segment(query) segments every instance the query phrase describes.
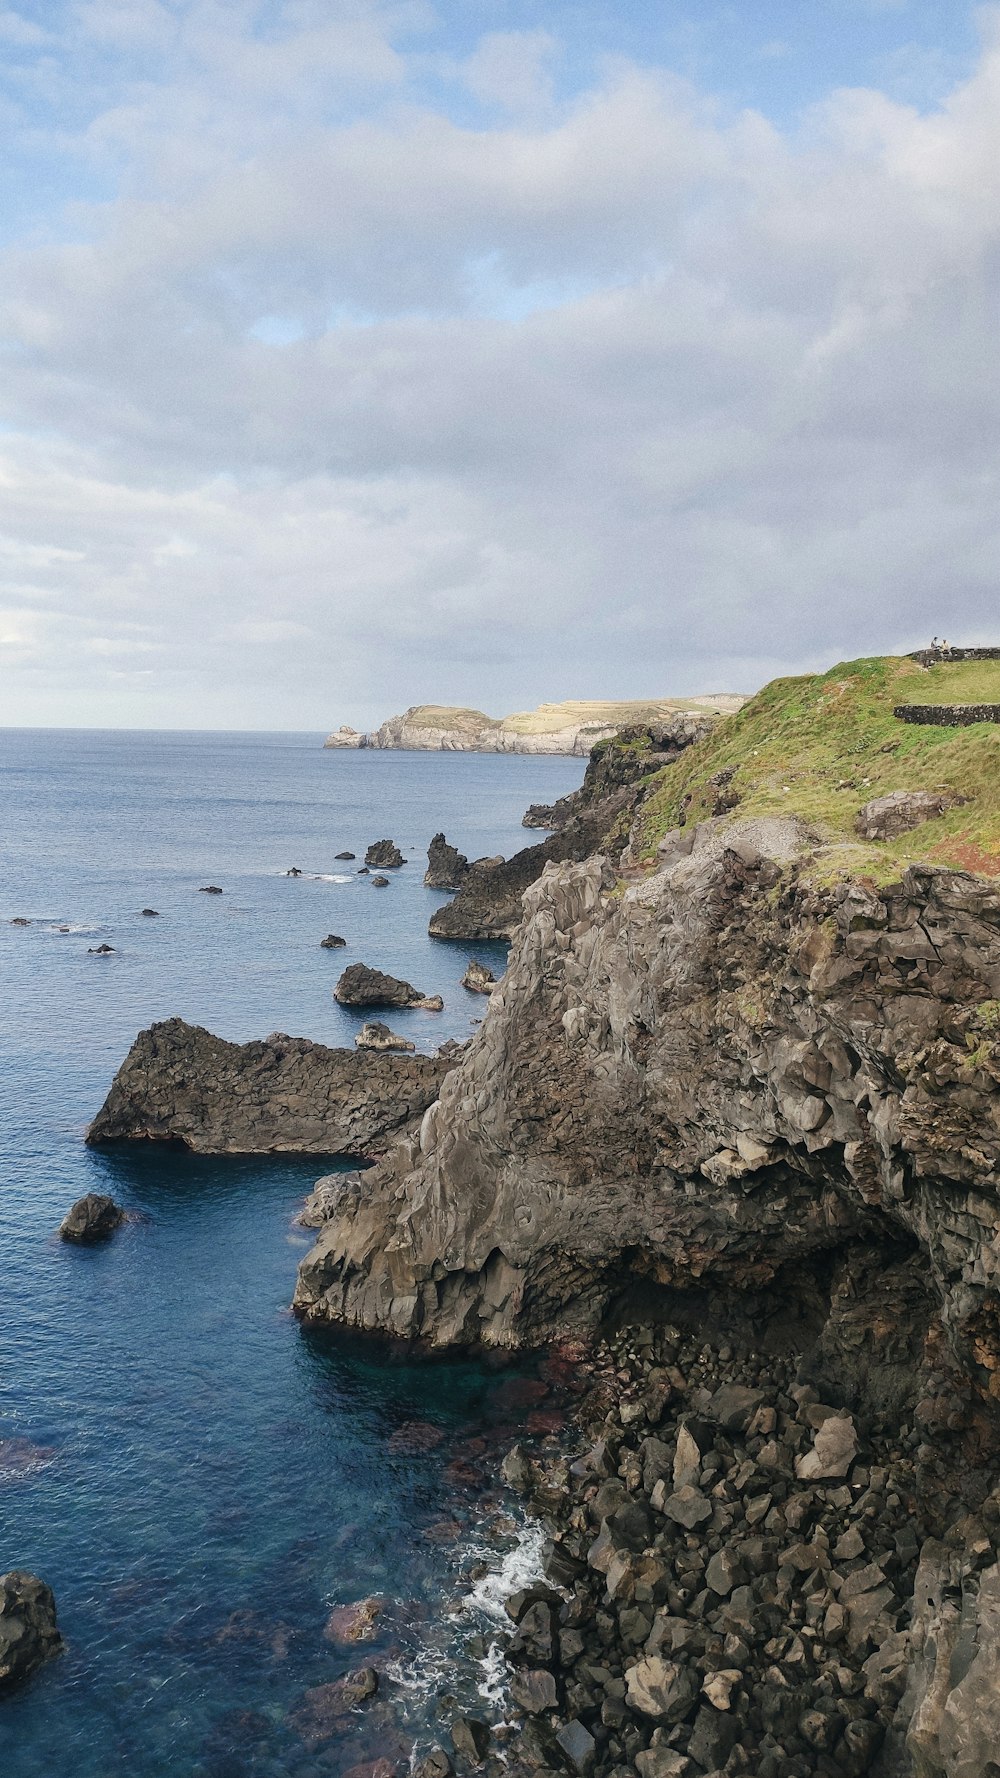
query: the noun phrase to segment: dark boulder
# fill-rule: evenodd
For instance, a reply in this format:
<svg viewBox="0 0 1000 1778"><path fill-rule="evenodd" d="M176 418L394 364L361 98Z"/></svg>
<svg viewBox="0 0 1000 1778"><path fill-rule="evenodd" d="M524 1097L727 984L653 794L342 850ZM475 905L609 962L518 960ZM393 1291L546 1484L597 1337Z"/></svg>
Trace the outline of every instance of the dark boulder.
<svg viewBox="0 0 1000 1778"><path fill-rule="evenodd" d="M485 1759L490 1745L491 1733L488 1725L481 1720L462 1716L458 1716L453 1720L451 1732L456 1753L462 1758L475 1765L481 1765Z"/></svg>
<svg viewBox="0 0 1000 1778"><path fill-rule="evenodd" d="M333 992L340 1005L357 1007L378 1006L414 1007L439 1011L442 1004L440 997L427 997L411 984L361 963L347 966Z"/></svg>
<svg viewBox="0 0 1000 1778"><path fill-rule="evenodd" d="M216 885L207 885L200 888L199 892L214 895L220 895L224 892L221 887Z"/></svg>
<svg viewBox="0 0 1000 1778"><path fill-rule="evenodd" d="M159 917L158 911L150 907L146 907L141 910L142 917Z"/></svg>
<svg viewBox="0 0 1000 1778"><path fill-rule="evenodd" d="M403 855L394 842L387 838L370 844L365 855L365 864L379 870L400 868L405 862Z"/></svg>
<svg viewBox="0 0 1000 1778"><path fill-rule="evenodd" d="M60 1225L59 1234L63 1240L81 1243L90 1243L108 1238L125 1220L125 1211L108 1195L97 1193L88 1193L74 1204Z"/></svg>
<svg viewBox="0 0 1000 1778"><path fill-rule="evenodd" d="M330 933L321 941L321 948L340 948L346 946L346 941L343 937Z"/></svg>
<svg viewBox="0 0 1000 1778"><path fill-rule="evenodd" d="M55 1603L52 1591L42 1580L25 1571L13 1570L0 1577L0 1686L5 1687L25 1678L38 1667L61 1650L63 1643L57 1624Z"/></svg>
<svg viewBox="0 0 1000 1778"><path fill-rule="evenodd" d="M341 861L352 861L356 858L356 854L351 851L341 851L335 855L336 860Z"/></svg>
<svg viewBox="0 0 1000 1778"><path fill-rule="evenodd" d="M372 886L379 888L389 886L389 879L382 875L376 875L372 877Z"/></svg>
<svg viewBox="0 0 1000 1778"><path fill-rule="evenodd" d="M101 955L114 954L114 947L104 941L98 947L88 947L88 954Z"/></svg>
<svg viewBox="0 0 1000 1778"><path fill-rule="evenodd" d="M468 859L453 846L448 843L442 831L433 836L428 849L428 867L423 879L425 886L436 889L452 891L459 889L470 869Z"/></svg>

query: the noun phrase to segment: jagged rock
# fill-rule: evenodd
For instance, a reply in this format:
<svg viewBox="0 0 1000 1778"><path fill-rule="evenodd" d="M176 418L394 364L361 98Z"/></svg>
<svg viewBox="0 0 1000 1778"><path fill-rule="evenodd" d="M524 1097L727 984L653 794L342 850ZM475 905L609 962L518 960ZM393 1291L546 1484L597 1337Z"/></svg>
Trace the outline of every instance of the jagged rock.
<svg viewBox="0 0 1000 1778"><path fill-rule="evenodd" d="M443 1003L439 996L426 996L411 984L359 962L349 966L343 973L334 991L335 998L341 1005L357 1007L380 1006L413 1007L439 1011Z"/></svg>
<svg viewBox="0 0 1000 1778"><path fill-rule="evenodd" d="M318 1228L333 1215L345 1191L350 1192L357 1196L361 1187L362 1175L357 1171L329 1174L317 1180L296 1220L301 1227Z"/></svg>
<svg viewBox="0 0 1000 1778"><path fill-rule="evenodd" d="M857 818L856 827L860 836L869 841L887 841L912 830L928 820L938 817L963 799L941 792L897 790L872 799L863 806Z"/></svg>
<svg viewBox="0 0 1000 1778"><path fill-rule="evenodd" d="M126 1219L125 1211L108 1195L97 1193L89 1193L75 1202L60 1225L59 1234L63 1240L85 1244L100 1241L109 1237Z"/></svg>
<svg viewBox="0 0 1000 1778"><path fill-rule="evenodd" d="M553 1674L544 1668L528 1669L515 1670L510 1682L510 1695L515 1703L529 1714L536 1715L556 1708L558 1700L556 1684Z"/></svg>
<svg viewBox="0 0 1000 1778"><path fill-rule="evenodd" d="M381 870L400 868L405 862L404 856L392 840L380 840L371 844L366 850L364 863L368 867Z"/></svg>
<svg viewBox="0 0 1000 1778"><path fill-rule="evenodd" d="M496 984L496 979L491 970L483 963L475 959L470 959L465 973L461 979L461 985L470 991L481 994L491 994Z"/></svg>
<svg viewBox="0 0 1000 1778"><path fill-rule="evenodd" d="M458 890L468 874L469 860L453 846L448 843L444 834L439 831L432 839L428 848L428 866L423 879L425 885L431 888L450 891Z"/></svg>
<svg viewBox="0 0 1000 1778"><path fill-rule="evenodd" d="M690 1760L676 1750L669 1747L666 1741L661 1739L662 1730L655 1730L649 1749L636 1754L634 1763L641 1778L691 1778L694 1768Z"/></svg>
<svg viewBox="0 0 1000 1778"><path fill-rule="evenodd" d="M416 1055L407 1057L331 1049L304 1039L281 1035L242 1045L229 1043L179 1019L159 1023L139 1034L86 1138L91 1145L119 1141L178 1141L200 1153L261 1153L276 1152L369 1155L435 1101L451 1059Z"/></svg>
<svg viewBox="0 0 1000 1778"><path fill-rule="evenodd" d="M914 1354L935 1311L984 1394L1000 1373L992 1295L1000 1217L993 1182L1000 1165L1000 1130L994 1117L999 1067L988 1023L992 996L1000 997L1000 895L994 883L940 867L914 865L883 889L842 881L821 887L796 869L809 835L793 820L776 819L692 827L654 875L620 888L603 859L552 867L528 889L501 993L490 998L484 1024L423 1123L419 1157L406 1152L381 1177L360 1223L327 1225L296 1297L303 1311L448 1342L526 1343L591 1330L634 1280L637 1254L647 1276L724 1292L755 1291L832 1253L836 1309L823 1359L835 1384L844 1365L870 1389L912 1388ZM872 1254L886 1284L889 1321L881 1358L850 1330L850 1266L838 1268L837 1251ZM909 1242L912 1259L886 1267L879 1252ZM891 1294L908 1277L908 1297Z"/></svg>
<svg viewBox="0 0 1000 1778"><path fill-rule="evenodd" d="M667 1724L680 1721L686 1716L697 1694L697 1685L689 1670L677 1663L665 1660L662 1656L654 1655L642 1659L626 1672L627 1701L632 1708L647 1716Z"/></svg>
<svg viewBox="0 0 1000 1778"><path fill-rule="evenodd" d="M14 926L21 927L30 927L31 921L28 917L18 916L12 918L9 923Z"/></svg>
<svg viewBox="0 0 1000 1778"><path fill-rule="evenodd" d="M57 1623L54 1597L51 1589L37 1577L25 1571L13 1570L0 1577L0 1686L5 1688L25 1678L38 1667L61 1650L63 1644Z"/></svg>
<svg viewBox="0 0 1000 1778"><path fill-rule="evenodd" d="M388 1025L377 1021L366 1022L357 1033L354 1040L356 1047L372 1050L393 1051L413 1053L416 1047L414 1043L391 1031Z"/></svg>
<svg viewBox="0 0 1000 1778"><path fill-rule="evenodd" d="M712 1516L712 1505L694 1485L685 1485L663 1500L662 1510L664 1515L687 1529L692 1530Z"/></svg>
<svg viewBox="0 0 1000 1778"><path fill-rule="evenodd" d="M114 947L104 941L96 947L88 947L88 954L105 955L114 953Z"/></svg>
<svg viewBox="0 0 1000 1778"><path fill-rule="evenodd" d="M413 1778L451 1778L454 1769L452 1761L446 1751L439 1746L431 1749L413 1769Z"/></svg>
<svg viewBox="0 0 1000 1778"><path fill-rule="evenodd" d="M220 895L224 892L221 887L216 885L207 885L200 888L199 892L214 895Z"/></svg>
<svg viewBox="0 0 1000 1778"><path fill-rule="evenodd" d="M291 867L284 873L286 877L297 878L301 878L303 874L302 870L298 867Z"/></svg>
<svg viewBox="0 0 1000 1778"><path fill-rule="evenodd" d="M332 933L327 935L320 942L322 948L338 948L345 947L347 941L342 937Z"/></svg>
<svg viewBox="0 0 1000 1778"><path fill-rule="evenodd" d="M558 1730L555 1739L571 1769L583 1778L591 1771L596 1753L596 1741L584 1724L577 1719L573 1719Z"/></svg>
<svg viewBox="0 0 1000 1778"><path fill-rule="evenodd" d="M847 1475L858 1452L858 1439L853 1420L850 1415L832 1415L826 1419L816 1432L812 1450L795 1460L795 1474L801 1480L814 1480L838 1478Z"/></svg>
<svg viewBox="0 0 1000 1778"><path fill-rule="evenodd" d="M491 1732L488 1725L481 1720L457 1715L453 1720L451 1730L452 1738L456 1753L470 1763L477 1766L482 1764L489 1749L491 1738Z"/></svg>
<svg viewBox="0 0 1000 1778"><path fill-rule="evenodd" d="M370 1639L376 1633L378 1620L384 1608L384 1601L375 1595L362 1600L334 1608L327 1620L323 1633L325 1639L339 1645L350 1645Z"/></svg>
<svg viewBox="0 0 1000 1778"><path fill-rule="evenodd" d="M689 1428L683 1424L678 1431L672 1469L672 1477L675 1490L679 1491L694 1488L699 1478L701 1466L701 1452Z"/></svg>

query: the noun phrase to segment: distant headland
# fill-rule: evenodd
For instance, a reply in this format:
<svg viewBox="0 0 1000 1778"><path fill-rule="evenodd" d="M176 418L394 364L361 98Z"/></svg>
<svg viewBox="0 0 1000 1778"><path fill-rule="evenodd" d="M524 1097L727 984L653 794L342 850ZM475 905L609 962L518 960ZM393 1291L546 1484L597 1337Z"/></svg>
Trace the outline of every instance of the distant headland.
<svg viewBox="0 0 1000 1778"><path fill-rule="evenodd" d="M594 744L627 726L640 723L673 724L686 715L695 720L737 712L746 700L738 694L720 693L684 698L666 698L625 701L589 700L542 703L534 711L520 712L497 719L475 709L432 705L415 706L387 720L374 732L363 733L345 726L327 736L325 748L498 752L503 753L587 755Z"/></svg>

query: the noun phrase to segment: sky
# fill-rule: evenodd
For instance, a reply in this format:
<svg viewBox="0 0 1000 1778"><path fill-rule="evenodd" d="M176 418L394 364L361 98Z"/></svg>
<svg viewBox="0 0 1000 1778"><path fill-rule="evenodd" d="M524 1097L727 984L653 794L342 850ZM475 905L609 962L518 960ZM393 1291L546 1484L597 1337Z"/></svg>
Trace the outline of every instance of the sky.
<svg viewBox="0 0 1000 1778"><path fill-rule="evenodd" d="M953 0L551 0L24 0L0 6L0 725L320 730L373 724L415 702L471 704L497 716L548 699L752 691L769 678L924 644L935 631L957 642L999 642L1000 490L1000 7Z"/></svg>

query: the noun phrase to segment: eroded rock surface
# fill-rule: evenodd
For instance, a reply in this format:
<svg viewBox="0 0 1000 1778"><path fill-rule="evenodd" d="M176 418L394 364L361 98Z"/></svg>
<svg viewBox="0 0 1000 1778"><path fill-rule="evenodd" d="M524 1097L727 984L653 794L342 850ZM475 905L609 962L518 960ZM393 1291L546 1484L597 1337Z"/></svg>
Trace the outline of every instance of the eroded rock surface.
<svg viewBox="0 0 1000 1778"><path fill-rule="evenodd" d="M361 963L349 965L342 975L334 991L335 998L342 1005L361 1008L386 1006L402 1008L411 1007L438 1011L442 1004L440 996L427 996L408 982Z"/></svg>
<svg viewBox="0 0 1000 1778"><path fill-rule="evenodd" d="M622 1291L656 1287L758 1289L824 1256L900 1242L915 1260L893 1283L926 1329L931 1305L984 1397L1000 1398L998 1110L1000 1055L993 1038L1000 985L1000 892L986 880L922 865L882 892L851 882L820 889L800 875L796 850L806 839L791 821L686 831L657 874L620 891L602 859L549 869L525 894L523 924L481 1030L420 1127L377 1171L365 1209L349 1223L335 1217L301 1267L296 1301L301 1313L450 1342L528 1343L568 1329L588 1332ZM843 1293L833 1325L844 1343L852 1338L850 1291Z"/></svg>
<svg viewBox="0 0 1000 1778"><path fill-rule="evenodd" d="M242 1045L230 1043L176 1018L152 1026L138 1036L86 1138L91 1145L124 1140L175 1141L201 1153L258 1153L277 1152L364 1155L379 1151L400 1128L423 1113L436 1095L450 1065L449 1058L395 1055L332 1049L305 1039L280 1035Z"/></svg>
<svg viewBox="0 0 1000 1778"><path fill-rule="evenodd" d="M109 1195L98 1193L88 1193L74 1204L61 1223L59 1233L63 1240L84 1244L97 1242L108 1238L125 1220L125 1212Z"/></svg>
<svg viewBox="0 0 1000 1778"><path fill-rule="evenodd" d="M448 843L443 831L433 836L428 848L428 866L423 879L425 886L448 891L457 891L469 873L469 862L466 856Z"/></svg>
<svg viewBox="0 0 1000 1778"><path fill-rule="evenodd" d="M857 820L857 829L860 836L869 841L886 841L910 831L945 812L959 800L945 792L896 790L871 800L862 807Z"/></svg>
<svg viewBox="0 0 1000 1778"><path fill-rule="evenodd" d="M393 1032L389 1026L380 1021L371 1021L365 1023L355 1036L355 1046L362 1049L381 1051L394 1051L402 1053L414 1053L416 1044L400 1035Z"/></svg>
<svg viewBox="0 0 1000 1778"><path fill-rule="evenodd" d="M384 839L370 844L365 853L365 866L381 870L388 868L400 868L405 862L403 854L392 840Z"/></svg>
<svg viewBox="0 0 1000 1778"><path fill-rule="evenodd" d="M13 1570L0 1577L0 1686L5 1688L27 1677L37 1668L61 1650L63 1643L57 1624L55 1602L51 1588L37 1577L25 1571Z"/></svg>

